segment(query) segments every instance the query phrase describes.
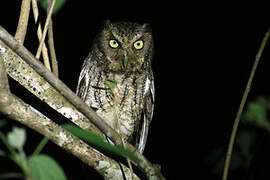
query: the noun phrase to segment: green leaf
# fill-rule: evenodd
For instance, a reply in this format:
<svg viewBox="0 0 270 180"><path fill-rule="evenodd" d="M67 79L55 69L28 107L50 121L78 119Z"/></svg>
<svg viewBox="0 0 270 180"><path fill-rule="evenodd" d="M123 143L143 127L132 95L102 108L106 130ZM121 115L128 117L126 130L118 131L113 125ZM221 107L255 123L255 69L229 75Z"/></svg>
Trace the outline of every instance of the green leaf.
<svg viewBox="0 0 270 180"><path fill-rule="evenodd" d="M29 159L28 163L29 171L31 178L31 180L65 180L67 179L62 169L55 160L50 157L46 155L38 155L36 156L31 156Z"/></svg>
<svg viewBox="0 0 270 180"><path fill-rule="evenodd" d="M49 140L49 138L45 136L41 141L34 151L33 154L34 155L38 155L42 150Z"/></svg>
<svg viewBox="0 0 270 180"><path fill-rule="evenodd" d="M2 151L1 150L1 154L2 156L6 156L8 157L21 168L24 173L27 173L27 167L25 165L25 161L26 163L25 159L24 154L22 150L23 149L19 149L19 151L22 153L17 153L14 148L15 147L13 147L8 143L8 139L0 130L0 139L7 148L10 151L11 155L8 154Z"/></svg>
<svg viewBox="0 0 270 180"><path fill-rule="evenodd" d="M113 145L109 143L104 141L101 137L92 133L88 131L86 131L76 126L67 124L63 126L64 128L75 136L90 143L99 148L125 158L128 158L138 163L140 163L139 159L137 157L134 153L119 146Z"/></svg>
<svg viewBox="0 0 270 180"><path fill-rule="evenodd" d="M247 122L259 127L264 128L268 130L270 128L270 124L267 120L267 113L268 103L266 99L262 97L260 97L253 101L248 103L247 111L245 112L243 116L244 122Z"/></svg>
<svg viewBox="0 0 270 180"><path fill-rule="evenodd" d="M110 78L106 79L104 83L108 88L112 90L112 89L116 87L117 83L117 81L113 79L108 79Z"/></svg>
<svg viewBox="0 0 270 180"><path fill-rule="evenodd" d="M59 11L66 1L67 0L56 0L55 5L53 10L53 14L57 13ZM38 1L44 9L46 12L47 10L47 0L38 0Z"/></svg>
<svg viewBox="0 0 270 180"><path fill-rule="evenodd" d="M12 149L14 148L9 145L11 144L9 144L7 139L5 135L0 131L0 139L10 152L12 155L13 156L17 155L16 154L15 149Z"/></svg>
<svg viewBox="0 0 270 180"><path fill-rule="evenodd" d="M24 128L13 127L11 133L10 131L7 135L8 143L13 147L19 150L23 149L23 145L25 144L26 138L26 132Z"/></svg>

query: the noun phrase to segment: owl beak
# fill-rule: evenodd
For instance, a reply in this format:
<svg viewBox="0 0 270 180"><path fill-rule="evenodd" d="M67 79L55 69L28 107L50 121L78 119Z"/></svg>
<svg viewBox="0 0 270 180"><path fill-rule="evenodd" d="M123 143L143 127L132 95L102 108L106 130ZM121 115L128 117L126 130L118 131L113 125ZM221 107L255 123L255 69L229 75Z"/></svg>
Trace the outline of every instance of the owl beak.
<svg viewBox="0 0 270 180"><path fill-rule="evenodd" d="M124 57L123 64L124 68L126 68L128 63L128 55L126 51L124 51Z"/></svg>

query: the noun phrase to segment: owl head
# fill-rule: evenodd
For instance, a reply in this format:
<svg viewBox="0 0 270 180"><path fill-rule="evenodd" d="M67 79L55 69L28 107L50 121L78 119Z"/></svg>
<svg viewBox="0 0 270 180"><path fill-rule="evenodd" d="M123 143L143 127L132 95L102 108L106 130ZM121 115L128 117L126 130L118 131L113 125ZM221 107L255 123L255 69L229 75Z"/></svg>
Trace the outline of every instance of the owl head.
<svg viewBox="0 0 270 180"><path fill-rule="evenodd" d="M111 72L120 73L141 73L150 67L151 61L153 54L153 40L151 31L149 25L147 24L140 25L135 23L125 22L112 23L109 21L105 21L103 28L96 38L94 44L93 49L96 50L96 54L99 55L98 62L103 66L104 70Z"/></svg>

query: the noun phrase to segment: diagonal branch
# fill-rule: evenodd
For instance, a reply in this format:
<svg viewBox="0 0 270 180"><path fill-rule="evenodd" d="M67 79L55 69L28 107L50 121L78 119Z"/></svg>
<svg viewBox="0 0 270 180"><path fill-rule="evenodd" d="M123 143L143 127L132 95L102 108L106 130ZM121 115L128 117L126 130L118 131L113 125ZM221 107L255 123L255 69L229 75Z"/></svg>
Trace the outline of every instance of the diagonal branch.
<svg viewBox="0 0 270 180"><path fill-rule="evenodd" d="M43 43L42 50L43 59L45 67L51 71L50 63L48 53L48 51L45 43L44 45ZM35 23L37 23L38 18L39 14L37 2L36 0L32 0L32 8L34 16ZM42 36L42 30L40 22L38 22L37 37L38 35L39 42L41 42Z"/></svg>
<svg viewBox="0 0 270 180"><path fill-rule="evenodd" d="M42 48L47 32L49 24L52 14L53 10L56 0L53 0L50 7L45 23L45 25L43 31L41 40L36 54L36 58L39 59L40 57L41 52Z"/></svg>
<svg viewBox="0 0 270 180"><path fill-rule="evenodd" d="M58 79L49 71L38 61L36 59L28 50L21 45L10 35L0 26L0 39L15 52L34 69L55 88L67 99L81 112L94 124L105 134L111 139L118 145L122 145L121 138L117 132L116 132L101 118L78 97L62 82ZM136 148L131 145L127 142L125 142L126 148L136 153L136 154L140 161L136 163L141 170L145 172L149 179L165 179L160 172L160 168L154 166L141 154L136 150Z"/></svg>
<svg viewBox="0 0 270 180"><path fill-rule="evenodd" d="M4 114L8 117L12 119L16 120L23 124L48 137L55 143L61 147L74 155L93 168L101 175L106 179L122 179L121 169L118 163L112 159L107 157L91 147L68 132L63 129L45 116L31 106L23 102L22 100L10 93L8 86L7 87L8 81L6 74L2 58L0 55L0 98L0 112ZM121 164L126 175L130 180L132 173L125 165ZM140 179L136 176L135 176L136 180Z"/></svg>
<svg viewBox="0 0 270 180"><path fill-rule="evenodd" d="M29 16L30 10L30 2L32 1L28 0L22 0L20 15L17 28L15 36L15 39L21 43L22 45L23 43L26 35L27 29Z"/></svg>
<svg viewBox="0 0 270 180"><path fill-rule="evenodd" d="M0 53L3 59L4 64L6 68L6 71L10 77L11 77L23 86L29 91L41 100L48 104L48 105L80 127L86 130L88 130L103 137L103 134L91 123L89 121L83 114L76 110L77 109L55 89L43 78L37 73L25 62L15 53L9 48L0 40L0 47L1 51Z"/></svg>

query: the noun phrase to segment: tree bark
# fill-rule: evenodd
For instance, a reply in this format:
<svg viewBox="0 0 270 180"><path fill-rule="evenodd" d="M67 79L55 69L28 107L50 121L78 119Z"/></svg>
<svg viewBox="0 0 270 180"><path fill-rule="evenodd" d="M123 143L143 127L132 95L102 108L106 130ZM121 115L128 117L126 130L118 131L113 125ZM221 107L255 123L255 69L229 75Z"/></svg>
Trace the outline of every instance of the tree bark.
<svg viewBox="0 0 270 180"><path fill-rule="evenodd" d="M5 70L4 64L2 58L3 47L0 46L0 112L8 117L17 121L29 127L52 140L56 144L74 155L93 168L101 175L106 179L116 179L114 180L122 179L122 174L121 169L118 163L112 159L104 155L88 145L62 128L31 106L25 103L20 99L11 93L9 89L8 80ZM132 172L125 165L121 164L127 178L131 180ZM134 174L135 179L138 180L140 179Z"/></svg>

